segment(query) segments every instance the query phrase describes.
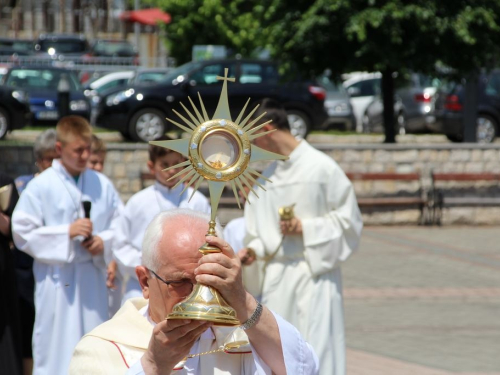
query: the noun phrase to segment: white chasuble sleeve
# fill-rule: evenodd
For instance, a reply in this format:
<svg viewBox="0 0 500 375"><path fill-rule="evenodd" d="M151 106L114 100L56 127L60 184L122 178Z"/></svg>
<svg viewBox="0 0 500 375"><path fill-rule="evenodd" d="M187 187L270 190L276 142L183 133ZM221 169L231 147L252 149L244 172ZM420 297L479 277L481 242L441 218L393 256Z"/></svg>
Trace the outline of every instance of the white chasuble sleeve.
<svg viewBox="0 0 500 375"><path fill-rule="evenodd" d="M320 188L326 196L325 214L321 216L302 219L303 240L305 249L305 255L313 275L319 275L332 270L337 266L338 261L345 261L358 246L363 225L361 216L352 185L340 168L336 168L329 181Z"/></svg>
<svg viewBox="0 0 500 375"><path fill-rule="evenodd" d="M306 342L297 329L290 323L277 314L272 312L278 325L281 341L284 360L287 374L316 375L319 373L319 362L318 358L310 344ZM259 356L255 355L254 356L257 366L262 368L261 369L258 374L265 373L263 369L268 367L262 361Z"/></svg>
<svg viewBox="0 0 500 375"><path fill-rule="evenodd" d="M12 229L14 242L17 248L31 256L39 262L50 264L55 264L68 263L72 262L75 256L75 251L73 242L69 236L69 224L63 224L46 226L43 219L42 205L40 198L31 190L27 188L20 197L12 218Z"/></svg>

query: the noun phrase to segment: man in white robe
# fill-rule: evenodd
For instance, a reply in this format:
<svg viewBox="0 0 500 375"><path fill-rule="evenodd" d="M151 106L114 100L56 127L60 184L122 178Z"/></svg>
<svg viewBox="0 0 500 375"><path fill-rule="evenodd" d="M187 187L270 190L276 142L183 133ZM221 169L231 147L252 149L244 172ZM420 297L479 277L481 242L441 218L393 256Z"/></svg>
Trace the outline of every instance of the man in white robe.
<svg viewBox="0 0 500 375"><path fill-rule="evenodd" d="M217 237L205 236L208 228L209 215L190 210L180 209L162 213L156 216L148 228L144 238L142 266L137 267L136 271L145 299L128 300L114 317L84 337L76 348L70 367L70 375L85 374L180 374L184 375L215 374L251 375L263 374L295 374L312 375L318 372L317 358L309 344L304 341L296 329L280 317L258 303L244 290L241 279L241 263L227 242ZM174 305L183 300L192 289L195 282L216 288L227 302L234 308L245 331L228 327L214 327L211 323L198 320L166 320ZM220 248L221 252L202 256L197 248L206 241L209 245ZM218 349L224 347L230 354L219 351L214 353L186 358L190 354L198 354ZM238 348L230 347L237 342L244 346ZM220 228L215 229L220 235Z"/></svg>
<svg viewBox="0 0 500 375"><path fill-rule="evenodd" d="M183 192L185 186L181 184L174 188L180 177L167 181L171 177L181 170L176 168L165 171L163 170L178 164L184 160L181 154L158 146L150 145L148 167L155 178L155 183L132 196L126 204L124 214L120 219L113 248L113 254L117 261L121 274L124 278L126 287L124 293L122 304L128 299L142 296L142 292L134 269L141 264L141 247L145 230L153 218L160 212L177 208L189 208L197 211L210 213L210 205L206 197L197 191L193 195L193 189L190 187Z"/></svg>
<svg viewBox="0 0 500 375"><path fill-rule="evenodd" d="M91 127L85 119L75 116L67 116L58 123L56 149L60 157L52 162L52 167L47 169L31 181L24 191L15 209L12 220L13 238L17 247L34 258L35 296L36 312L33 339L34 375L66 375L72 353L80 338L108 318L108 301L106 283L106 265L105 258L110 259L113 231L109 229L123 209L119 196L112 184L104 175L85 168L90 151ZM90 218L86 218L82 205L85 200L91 202Z"/></svg>
<svg viewBox="0 0 500 375"><path fill-rule="evenodd" d="M345 375L345 346L341 273L340 266L358 246L362 228L362 221L352 185L341 169L331 158L315 149L304 140L298 141L290 133L286 114L278 104L267 100L258 110L267 113L260 122L271 120L260 132L276 130L255 140L256 145L267 150L288 156L289 160L274 162L262 173L273 182L259 181L267 191L258 199L249 198L251 202L245 206L245 220L247 228L246 245L260 258L267 262L262 287L262 302L297 327L302 334L313 346L320 359L320 374L325 375ZM295 218L288 221L280 221L279 208L293 205ZM240 257L249 256L249 251L240 251ZM263 275L256 275L257 280Z"/></svg>

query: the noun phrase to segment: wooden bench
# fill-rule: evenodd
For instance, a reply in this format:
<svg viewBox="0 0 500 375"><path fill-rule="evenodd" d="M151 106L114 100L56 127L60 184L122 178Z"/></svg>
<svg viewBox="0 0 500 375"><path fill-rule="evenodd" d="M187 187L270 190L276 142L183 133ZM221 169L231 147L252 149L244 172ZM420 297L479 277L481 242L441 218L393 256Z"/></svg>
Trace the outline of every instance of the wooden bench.
<svg viewBox="0 0 500 375"><path fill-rule="evenodd" d="M433 213L429 211L428 191L422 187L422 179L420 173L394 173L390 172L370 173L364 172L360 173L356 172L349 172L345 174L353 183L356 181L398 181L417 182L419 187L415 193L410 196L396 195L362 196L357 197L358 204L361 210L367 209L372 210L377 207L391 207L395 208L402 207L417 207L420 211L420 215L419 224L432 224Z"/></svg>
<svg viewBox="0 0 500 375"><path fill-rule="evenodd" d="M431 172L431 176L433 189L433 199L435 207L435 224L441 224L442 210L444 207L471 206L500 206L500 173L490 173L486 172L478 173L453 173ZM444 186L446 182L452 182L459 183L459 186ZM474 183L483 183L490 186L478 186Z"/></svg>

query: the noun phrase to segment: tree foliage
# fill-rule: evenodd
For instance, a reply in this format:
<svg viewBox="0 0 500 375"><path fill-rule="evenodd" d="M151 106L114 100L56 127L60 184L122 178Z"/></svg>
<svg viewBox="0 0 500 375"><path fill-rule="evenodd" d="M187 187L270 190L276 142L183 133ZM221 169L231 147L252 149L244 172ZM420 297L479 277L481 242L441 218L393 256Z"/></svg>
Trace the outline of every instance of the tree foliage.
<svg viewBox="0 0 500 375"><path fill-rule="evenodd" d="M339 73L356 70L381 71L383 75L384 118L387 142L395 142L393 103L394 93L394 73L408 71L433 72L437 64L442 64L462 73L485 67L490 67L498 61L500 36L500 2L484 0L420 0L412 2L401 0L317 0L312 2L300 1L283 4L289 15L281 20L274 18L271 35L274 54L295 62L307 70L318 73L328 68Z"/></svg>
<svg viewBox="0 0 500 375"><path fill-rule="evenodd" d="M359 70L368 71L379 71L383 73L385 103L391 102L394 94L394 73L407 71L432 72L438 63L462 72L468 72L481 67L491 67L498 61L500 50L500 1L482 0L305 0L270 0L265 2L254 0L150 0L172 15L172 22L167 28L171 55L181 63L190 59L192 45L197 44L223 44L244 56L250 56L257 47L268 47L276 59L295 63L305 73L317 74L328 68L337 73ZM394 119L392 106L385 105L386 141L395 141L392 126Z"/></svg>
<svg viewBox="0 0 500 375"><path fill-rule="evenodd" d="M251 56L256 49L263 46L267 37L266 30L262 30L260 26L260 20L264 19L266 11L272 8L272 3L264 6L261 1L251 0L235 0L231 1L217 0L149 0L153 3L172 15L172 23L166 26L168 44L170 55L180 63L191 60L192 45L205 45L209 44L224 45L234 53L244 56Z"/></svg>

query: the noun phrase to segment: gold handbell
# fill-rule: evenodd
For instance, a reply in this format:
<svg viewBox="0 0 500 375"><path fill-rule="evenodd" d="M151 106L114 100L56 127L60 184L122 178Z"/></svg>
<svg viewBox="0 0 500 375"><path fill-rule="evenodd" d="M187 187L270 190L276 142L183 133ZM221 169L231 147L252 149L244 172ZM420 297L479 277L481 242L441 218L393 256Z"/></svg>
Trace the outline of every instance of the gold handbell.
<svg viewBox="0 0 500 375"><path fill-rule="evenodd" d="M168 315L167 319L190 319L208 321L212 322L217 326L237 326L241 324L236 316L236 312L223 298L217 290L211 287L200 284L196 284L191 293L185 300L177 304L173 307L172 312ZM221 252L218 248L206 243L200 247L199 251L204 255ZM209 221L209 230L207 235L216 236L215 229L215 220Z"/></svg>

